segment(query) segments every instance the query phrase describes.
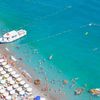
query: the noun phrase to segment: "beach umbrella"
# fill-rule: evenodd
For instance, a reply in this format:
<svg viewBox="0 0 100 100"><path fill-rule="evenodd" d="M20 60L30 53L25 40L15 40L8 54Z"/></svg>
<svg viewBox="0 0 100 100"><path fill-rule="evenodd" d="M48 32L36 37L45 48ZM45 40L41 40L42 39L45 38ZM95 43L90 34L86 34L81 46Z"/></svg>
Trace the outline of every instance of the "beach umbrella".
<svg viewBox="0 0 100 100"><path fill-rule="evenodd" d="M11 80L9 83L13 85L15 82L14 80Z"/></svg>
<svg viewBox="0 0 100 100"><path fill-rule="evenodd" d="M6 82L6 80L1 80L0 84L1 82L1 84L5 84Z"/></svg>
<svg viewBox="0 0 100 100"><path fill-rule="evenodd" d="M22 80L22 77L21 79L20 77L16 79L18 82Z"/></svg>
<svg viewBox="0 0 100 100"><path fill-rule="evenodd" d="M4 68L0 67L0 71L3 71L3 69Z"/></svg>
<svg viewBox="0 0 100 100"><path fill-rule="evenodd" d="M18 93L23 96L25 94L25 90L24 92L23 90Z"/></svg>
<svg viewBox="0 0 100 100"><path fill-rule="evenodd" d="M3 62L2 63L3 66L7 65L7 62L5 61Z"/></svg>
<svg viewBox="0 0 100 100"><path fill-rule="evenodd" d="M0 76L0 80L2 80L2 76Z"/></svg>
<svg viewBox="0 0 100 100"><path fill-rule="evenodd" d="M27 90L27 92L31 92L32 90L32 88L28 87Z"/></svg>
<svg viewBox="0 0 100 100"><path fill-rule="evenodd" d="M22 92L22 88L20 87L18 87L17 90L18 91L20 92L21 90Z"/></svg>
<svg viewBox="0 0 100 100"><path fill-rule="evenodd" d="M10 68L11 66L7 64L7 65L4 66L4 68Z"/></svg>
<svg viewBox="0 0 100 100"><path fill-rule="evenodd" d="M11 96L9 94L6 98L6 100L11 100Z"/></svg>
<svg viewBox="0 0 100 100"><path fill-rule="evenodd" d="M24 87L27 88L29 87L29 84L24 84Z"/></svg>
<svg viewBox="0 0 100 100"><path fill-rule="evenodd" d="M7 78L9 77L9 74L4 74L4 77Z"/></svg>
<svg viewBox="0 0 100 100"><path fill-rule="evenodd" d="M10 92L11 96L13 94L15 94L15 90L11 90Z"/></svg>
<svg viewBox="0 0 100 100"><path fill-rule="evenodd" d="M45 98L38 96L37 97L36 96L34 100L47 100Z"/></svg>
<svg viewBox="0 0 100 100"><path fill-rule="evenodd" d="M17 78L21 75L17 74L11 75L15 78Z"/></svg>
<svg viewBox="0 0 100 100"><path fill-rule="evenodd" d="M1 70L1 73L2 75L7 73L3 70L2 72Z"/></svg>
<svg viewBox="0 0 100 100"><path fill-rule="evenodd" d="M13 86L14 88L18 88L20 86L18 84L14 84Z"/></svg>
<svg viewBox="0 0 100 100"><path fill-rule="evenodd" d="M4 87L0 85L0 89L2 89Z"/></svg>
<svg viewBox="0 0 100 100"><path fill-rule="evenodd" d="M5 89L1 89L0 92L1 93L5 93Z"/></svg>
<svg viewBox="0 0 100 100"><path fill-rule="evenodd" d="M12 86L8 86L10 87L7 87L8 92L9 91L13 90Z"/></svg>
<svg viewBox="0 0 100 100"><path fill-rule="evenodd" d="M6 90L3 94L6 98L9 94Z"/></svg>
<svg viewBox="0 0 100 100"><path fill-rule="evenodd" d="M26 82L22 80L21 82L20 80L20 85L24 85L25 83Z"/></svg>
<svg viewBox="0 0 100 100"><path fill-rule="evenodd" d="M36 100L40 100L40 96L37 96L33 99Z"/></svg>
<svg viewBox="0 0 100 100"><path fill-rule="evenodd" d="M6 71L10 72L13 71L13 70L14 69L10 68Z"/></svg>
<svg viewBox="0 0 100 100"><path fill-rule="evenodd" d="M7 80L8 81L12 81L12 77L8 77Z"/></svg>
<svg viewBox="0 0 100 100"><path fill-rule="evenodd" d="M11 75L15 75L16 73L16 71L12 71L11 74Z"/></svg>
<svg viewBox="0 0 100 100"><path fill-rule="evenodd" d="M1 63L5 61L2 57L0 60L0 64Z"/></svg>
<svg viewBox="0 0 100 100"><path fill-rule="evenodd" d="M42 96L40 100L47 100L44 98Z"/></svg>

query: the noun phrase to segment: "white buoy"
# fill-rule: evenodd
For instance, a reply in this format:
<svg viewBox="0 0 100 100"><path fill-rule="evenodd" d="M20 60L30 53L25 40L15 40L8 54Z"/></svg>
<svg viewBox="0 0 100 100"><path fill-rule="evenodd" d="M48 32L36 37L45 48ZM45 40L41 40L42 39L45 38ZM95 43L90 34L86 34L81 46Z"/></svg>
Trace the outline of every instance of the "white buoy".
<svg viewBox="0 0 100 100"><path fill-rule="evenodd" d="M50 55L49 58L49 60L52 60L53 56L54 55Z"/></svg>

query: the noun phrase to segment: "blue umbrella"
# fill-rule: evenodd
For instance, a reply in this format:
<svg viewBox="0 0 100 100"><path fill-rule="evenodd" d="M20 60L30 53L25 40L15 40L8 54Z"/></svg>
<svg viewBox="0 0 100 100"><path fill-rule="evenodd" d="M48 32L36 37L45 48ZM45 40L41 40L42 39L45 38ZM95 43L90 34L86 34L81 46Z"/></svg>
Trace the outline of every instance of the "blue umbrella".
<svg viewBox="0 0 100 100"><path fill-rule="evenodd" d="M37 98L36 96L34 100L40 100L40 96L37 96Z"/></svg>

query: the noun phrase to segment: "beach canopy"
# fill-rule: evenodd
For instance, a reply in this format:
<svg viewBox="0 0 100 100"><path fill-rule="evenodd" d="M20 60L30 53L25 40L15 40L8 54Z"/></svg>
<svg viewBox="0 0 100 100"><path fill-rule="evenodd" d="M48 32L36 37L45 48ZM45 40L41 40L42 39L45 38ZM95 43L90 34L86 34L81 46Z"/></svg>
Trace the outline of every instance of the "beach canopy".
<svg viewBox="0 0 100 100"><path fill-rule="evenodd" d="M0 80L2 80L2 76L0 76Z"/></svg>
<svg viewBox="0 0 100 100"><path fill-rule="evenodd" d="M12 77L8 77L7 80L8 81L12 81Z"/></svg>
<svg viewBox="0 0 100 100"><path fill-rule="evenodd" d="M9 77L9 74L4 74L4 77L7 78Z"/></svg>
<svg viewBox="0 0 100 100"><path fill-rule="evenodd" d="M11 96L9 94L6 98L7 100L11 100Z"/></svg>
<svg viewBox="0 0 100 100"><path fill-rule="evenodd" d="M29 84L24 84L24 87L27 88L29 87Z"/></svg>
<svg viewBox="0 0 100 100"><path fill-rule="evenodd" d="M5 61L3 62L2 63L3 66L7 65L7 62Z"/></svg>
<svg viewBox="0 0 100 100"><path fill-rule="evenodd" d="M33 99L35 100L47 100L45 98L38 96Z"/></svg>
<svg viewBox="0 0 100 100"><path fill-rule="evenodd" d="M6 68L10 68L11 66L7 64L8 65L3 66Z"/></svg>
<svg viewBox="0 0 100 100"><path fill-rule="evenodd" d="M32 88L28 87L27 90L29 92L33 91L32 90Z"/></svg>
<svg viewBox="0 0 100 100"><path fill-rule="evenodd" d="M17 74L11 75L15 78L17 78L21 75Z"/></svg>
<svg viewBox="0 0 100 100"><path fill-rule="evenodd" d="M17 77L17 80L18 82L22 80L23 79L19 77L18 79Z"/></svg>
<svg viewBox="0 0 100 100"><path fill-rule="evenodd" d="M16 71L12 71L11 74L11 75L15 75L16 73Z"/></svg>
<svg viewBox="0 0 100 100"><path fill-rule="evenodd" d="M1 93L5 93L5 89L1 89L0 92Z"/></svg>
<svg viewBox="0 0 100 100"><path fill-rule="evenodd" d="M2 75L6 73L4 70L2 71L1 72Z"/></svg>
<svg viewBox="0 0 100 100"><path fill-rule="evenodd" d="M14 84L13 86L14 88L18 88L20 86L18 84Z"/></svg>
<svg viewBox="0 0 100 100"><path fill-rule="evenodd" d="M15 94L15 90L11 90L10 92L11 96L13 94Z"/></svg>
<svg viewBox="0 0 100 100"><path fill-rule="evenodd" d="M12 80L8 83L13 84L16 82L13 80Z"/></svg>
<svg viewBox="0 0 100 100"><path fill-rule="evenodd" d="M20 86L18 89L17 87L17 91L20 91L18 92L22 91L22 89Z"/></svg>
<svg viewBox="0 0 100 100"><path fill-rule="evenodd" d="M22 80L21 82L20 80L20 85L24 85L25 83L26 82Z"/></svg>
<svg viewBox="0 0 100 100"><path fill-rule="evenodd" d="M38 96L33 99L35 100L40 100L40 96Z"/></svg>
<svg viewBox="0 0 100 100"><path fill-rule="evenodd" d="M2 89L3 88L0 84L0 89Z"/></svg>
<svg viewBox="0 0 100 100"><path fill-rule="evenodd" d="M14 69L10 68L6 71L10 72Z"/></svg>
<svg viewBox="0 0 100 100"><path fill-rule="evenodd" d="M10 87L7 87L8 92L9 91L13 90L12 86L8 86Z"/></svg>
<svg viewBox="0 0 100 100"><path fill-rule="evenodd" d="M7 91L3 93L3 94L6 98L9 94Z"/></svg>
<svg viewBox="0 0 100 100"><path fill-rule="evenodd" d="M5 61L2 57L2 59L0 59L0 63L4 62Z"/></svg>
<svg viewBox="0 0 100 100"><path fill-rule="evenodd" d="M19 93L20 95L24 95L25 93L25 91L20 91Z"/></svg>
<svg viewBox="0 0 100 100"><path fill-rule="evenodd" d="M3 69L4 68L0 67L0 71L3 71Z"/></svg>
<svg viewBox="0 0 100 100"><path fill-rule="evenodd" d="M6 82L6 80L1 80L0 82L1 84L5 84Z"/></svg>

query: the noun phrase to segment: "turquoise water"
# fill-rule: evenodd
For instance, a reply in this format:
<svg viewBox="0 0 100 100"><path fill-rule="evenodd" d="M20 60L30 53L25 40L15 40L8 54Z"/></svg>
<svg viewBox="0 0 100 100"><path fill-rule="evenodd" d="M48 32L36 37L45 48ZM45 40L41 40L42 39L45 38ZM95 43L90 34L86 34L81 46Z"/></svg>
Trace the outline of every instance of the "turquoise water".
<svg viewBox="0 0 100 100"><path fill-rule="evenodd" d="M12 1L8 0L2 1L4 0L0 0L0 32L1 36L4 33L13 29L18 29L23 28L27 30L28 31L28 35L26 37L19 40L13 43L9 44L8 44L10 48L12 48L15 53L19 53L21 57L25 60L24 62L32 67L37 70L38 70L39 62L45 58L46 62L42 65L48 74L47 74L50 80L56 77L56 78L61 79L68 79L69 81L73 78L78 77L79 79L76 86L74 87L82 86L87 83L87 90L91 88L96 88L100 87L100 36L99 31L100 33L100 1L98 0L62 0L49 0L51 1L43 0L14 0ZM68 100L92 100L89 99L90 95L89 94L85 92L80 96L74 96L73 93L73 89L69 90L71 89L67 88L63 89L68 97ZM54 58L50 61L48 61L48 57L52 54ZM40 54L33 55L34 50L38 50ZM22 47L18 50L14 48L16 45ZM92 97L92 99L93 100L100 100L100 98L94 97ZM30 62L28 58L25 57L30 57ZM88 34L87 35L84 33L88 32ZM61 73L58 73L60 69ZM88 23L93 23L92 25ZM12 46L15 45L14 47Z"/></svg>

